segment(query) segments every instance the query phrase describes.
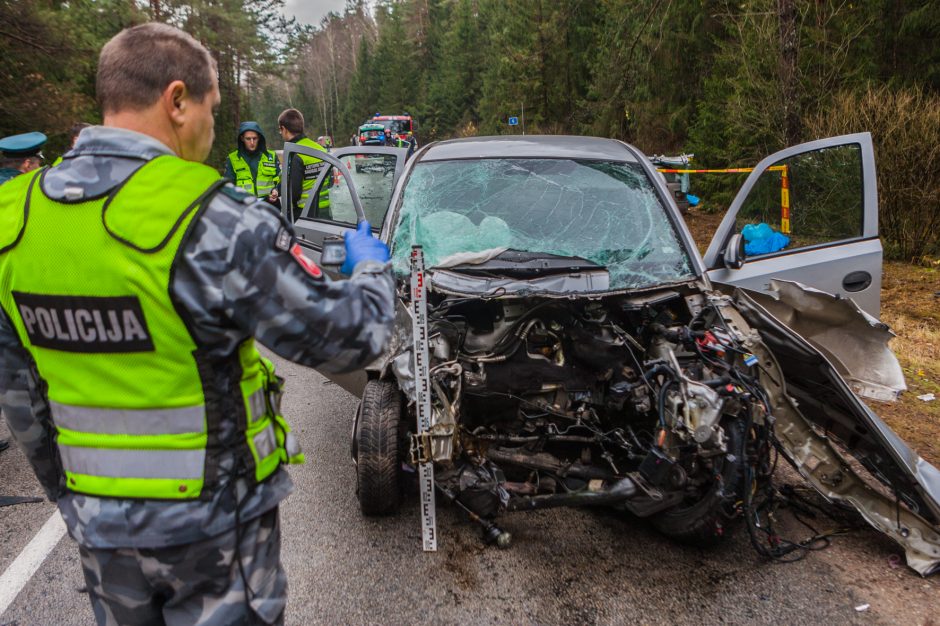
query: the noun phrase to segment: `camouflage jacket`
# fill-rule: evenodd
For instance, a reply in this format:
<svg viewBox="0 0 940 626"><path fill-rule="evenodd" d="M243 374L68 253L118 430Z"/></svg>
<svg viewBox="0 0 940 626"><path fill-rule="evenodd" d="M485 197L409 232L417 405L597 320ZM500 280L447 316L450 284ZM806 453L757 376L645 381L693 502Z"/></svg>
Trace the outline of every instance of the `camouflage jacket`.
<svg viewBox="0 0 940 626"><path fill-rule="evenodd" d="M230 355L250 335L281 357L326 371L341 372L357 368L379 356L390 334L393 317L394 285L389 266L375 262L360 262L350 280L336 281L314 276L292 255L275 244L293 230L271 206L244 195L229 185L213 197L183 244L170 289L187 310L198 342L218 356ZM38 374L9 319L0 309L0 404L14 438L21 445L48 497L57 502L71 536L89 548L154 548L197 542L233 528L237 517L244 522L271 509L292 492L292 481L283 469L256 487L241 478L226 478L224 469L234 470L234 457L222 461L221 481L208 500L172 502L92 497L65 490L49 407L39 388ZM149 136L115 128L93 127L83 131L77 145L61 165L46 172L42 190L51 198L76 198L98 196L121 183L148 160L171 151ZM235 434L234 420L223 427L222 440Z"/></svg>

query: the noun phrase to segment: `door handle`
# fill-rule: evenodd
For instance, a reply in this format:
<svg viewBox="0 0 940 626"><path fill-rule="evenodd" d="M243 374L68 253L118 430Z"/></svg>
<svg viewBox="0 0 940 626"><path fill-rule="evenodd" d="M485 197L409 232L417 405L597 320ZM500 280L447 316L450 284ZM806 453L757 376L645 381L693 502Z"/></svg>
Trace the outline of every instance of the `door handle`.
<svg viewBox="0 0 940 626"><path fill-rule="evenodd" d="M871 285L872 281L872 277L870 273L865 271L855 271L846 275L843 279L842 286L845 291L852 292L862 291Z"/></svg>

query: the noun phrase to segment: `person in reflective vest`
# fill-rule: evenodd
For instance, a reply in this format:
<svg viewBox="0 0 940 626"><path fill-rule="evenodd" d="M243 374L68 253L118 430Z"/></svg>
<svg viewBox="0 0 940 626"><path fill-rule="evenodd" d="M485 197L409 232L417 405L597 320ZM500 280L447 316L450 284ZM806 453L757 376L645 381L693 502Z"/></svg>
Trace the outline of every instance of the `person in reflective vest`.
<svg viewBox="0 0 940 626"><path fill-rule="evenodd" d="M277 200L278 194L277 186L280 180L280 162L275 152L267 149L266 139L259 124L253 121L246 121L239 126L237 140L238 148L230 153L226 160L224 176L230 180L234 181L235 185L249 194L273 203Z"/></svg>
<svg viewBox="0 0 940 626"><path fill-rule="evenodd" d="M215 62L207 50L188 34L163 23L150 22L121 31L104 46L99 59L96 91L103 110L103 125L85 129L62 166L21 174L0 189L0 409L48 497L56 502L71 537L77 542L92 607L98 624L283 624L287 579L280 562L279 503L293 491L285 465L304 461L298 440L281 411L282 380L256 347L256 339L283 358L336 373L360 368L383 352L394 318L394 286L386 246L365 228L346 237L350 279L332 281L303 252L290 225L276 209L239 189L203 163L213 142L213 110L220 102Z"/></svg>
<svg viewBox="0 0 940 626"><path fill-rule="evenodd" d="M287 165L288 179L292 204L290 213L292 222L295 222L302 213L319 175L328 166L323 160L303 154L295 154ZM285 142L292 142L318 151L327 152L324 147L304 135L305 122L302 113L296 109L291 108L283 111L278 118L278 129ZM311 207L310 216L326 219L331 219L329 191L332 182L326 178L318 194L317 202Z"/></svg>

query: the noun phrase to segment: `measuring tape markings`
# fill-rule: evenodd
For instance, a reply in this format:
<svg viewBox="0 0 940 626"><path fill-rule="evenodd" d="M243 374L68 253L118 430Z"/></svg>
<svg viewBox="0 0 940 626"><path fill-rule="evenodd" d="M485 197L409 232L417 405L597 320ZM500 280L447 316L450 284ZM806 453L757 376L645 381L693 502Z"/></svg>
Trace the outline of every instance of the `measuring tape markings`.
<svg viewBox="0 0 940 626"><path fill-rule="evenodd" d="M429 441L424 437L430 432L431 424L430 377L429 370L427 303L427 288L423 252L421 246L413 246L411 258L411 299L413 324L416 391L417 428L419 441ZM430 452L430 443L424 449L424 455L428 455L428 462L418 463L423 547L424 551L437 551L436 518L433 460L429 458Z"/></svg>

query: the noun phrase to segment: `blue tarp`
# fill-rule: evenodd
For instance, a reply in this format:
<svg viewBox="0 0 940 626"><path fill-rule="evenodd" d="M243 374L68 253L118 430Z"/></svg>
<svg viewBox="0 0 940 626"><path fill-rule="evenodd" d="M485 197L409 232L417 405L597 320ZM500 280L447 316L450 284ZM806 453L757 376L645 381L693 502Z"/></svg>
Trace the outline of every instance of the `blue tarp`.
<svg viewBox="0 0 940 626"><path fill-rule="evenodd" d="M789 237L773 230L768 224L762 222L758 224L746 224L742 230L742 234L746 242L745 249L745 255L752 256L766 254L778 251L789 245L790 241Z"/></svg>

